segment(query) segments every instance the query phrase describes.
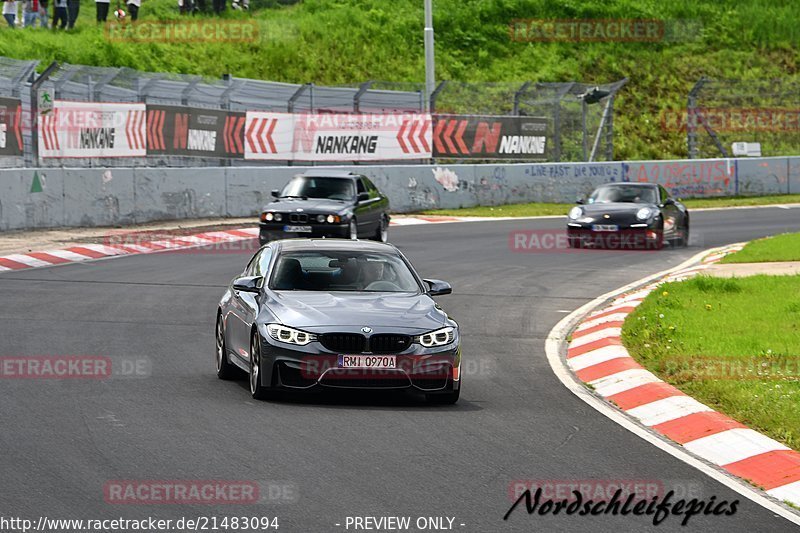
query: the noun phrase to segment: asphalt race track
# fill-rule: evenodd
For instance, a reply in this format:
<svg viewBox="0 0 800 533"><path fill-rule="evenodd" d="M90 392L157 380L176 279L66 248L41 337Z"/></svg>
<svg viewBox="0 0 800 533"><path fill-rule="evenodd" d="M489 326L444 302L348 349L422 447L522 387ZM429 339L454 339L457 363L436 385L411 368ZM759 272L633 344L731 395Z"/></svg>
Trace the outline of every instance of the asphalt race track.
<svg viewBox="0 0 800 533"><path fill-rule="evenodd" d="M229 280L242 270L252 251L233 253L206 252L154 254L0 274L0 356L47 355L97 355L147 362L147 376L98 380L0 379L0 498L3 516L66 518L171 518L207 516L278 516L281 531L344 531L347 516L455 517L454 530L468 532L523 531L790 531L794 526L614 424L574 396L554 377L544 354L544 338L562 316L602 293L679 263L705 248L800 228L800 209L767 208L692 213L693 246L656 252L594 250L517 253L509 249L509 233L516 230L563 230L563 220L548 219L393 227L389 236L424 276L451 281L455 293L438 300L461 325L465 357L465 388L457 406L431 407L414 395L361 394L290 397L279 402L254 402L244 381L226 382L216 379L213 360L215 306ZM516 480L635 480L679 484L721 500L742 500L735 517L694 516L685 528L672 516L655 528L649 517L528 516L522 505L504 523L503 516L510 507L509 486ZM130 505L106 503L103 485L112 480L246 480L290 489L279 501L245 505Z"/></svg>

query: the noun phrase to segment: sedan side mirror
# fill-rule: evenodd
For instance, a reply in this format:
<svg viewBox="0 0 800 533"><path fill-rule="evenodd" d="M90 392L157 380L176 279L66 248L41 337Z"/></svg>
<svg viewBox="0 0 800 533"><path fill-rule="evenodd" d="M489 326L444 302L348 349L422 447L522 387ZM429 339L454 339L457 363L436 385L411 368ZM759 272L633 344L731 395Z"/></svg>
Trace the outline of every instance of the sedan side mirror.
<svg viewBox="0 0 800 533"><path fill-rule="evenodd" d="M359 202L363 202L369 200L369 193L367 192L362 192L357 195L357 201Z"/></svg>
<svg viewBox="0 0 800 533"><path fill-rule="evenodd" d="M452 288L450 284L444 281L433 279L424 279L423 281L429 286L428 295L433 296L451 294L452 292Z"/></svg>
<svg viewBox="0 0 800 533"><path fill-rule="evenodd" d="M234 290L243 292L254 293L261 293L260 285L263 278L260 276L249 276L247 277L241 277L234 280L232 285Z"/></svg>
<svg viewBox="0 0 800 533"><path fill-rule="evenodd" d="M577 197L575 204L581 205L585 204L585 200L581 197Z"/></svg>
<svg viewBox="0 0 800 533"><path fill-rule="evenodd" d="M674 199L670 198L667 198L663 203L664 206L674 205L675 203Z"/></svg>
<svg viewBox="0 0 800 533"><path fill-rule="evenodd" d="M273 197L278 198L280 193L278 189L275 189L271 191L272 198Z"/></svg>

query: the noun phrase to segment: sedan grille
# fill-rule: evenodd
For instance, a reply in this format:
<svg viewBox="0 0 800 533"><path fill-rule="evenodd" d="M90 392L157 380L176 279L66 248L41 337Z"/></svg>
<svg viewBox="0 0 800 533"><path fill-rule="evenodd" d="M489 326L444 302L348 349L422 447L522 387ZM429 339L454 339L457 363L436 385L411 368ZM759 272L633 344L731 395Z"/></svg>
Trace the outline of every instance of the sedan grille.
<svg viewBox="0 0 800 533"><path fill-rule="evenodd" d="M348 333L328 333L320 336L320 341L325 348L335 353L348 354L354 354L364 352L366 345L365 338L362 334Z"/></svg>
<svg viewBox="0 0 800 533"><path fill-rule="evenodd" d="M398 353L406 350L411 345L412 337L407 335L391 334L375 334L370 339L370 352L377 354L387 354Z"/></svg>
<svg viewBox="0 0 800 533"><path fill-rule="evenodd" d="M304 223L308 222L308 215L304 213L290 213L289 218L290 222L295 223Z"/></svg>

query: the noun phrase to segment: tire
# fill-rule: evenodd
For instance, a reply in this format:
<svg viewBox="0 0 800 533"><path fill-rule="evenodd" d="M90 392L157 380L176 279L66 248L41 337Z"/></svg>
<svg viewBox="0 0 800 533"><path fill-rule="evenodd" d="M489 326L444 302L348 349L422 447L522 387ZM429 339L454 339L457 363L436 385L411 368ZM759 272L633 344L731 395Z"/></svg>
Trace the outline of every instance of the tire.
<svg viewBox="0 0 800 533"><path fill-rule="evenodd" d="M683 247L687 247L689 246L690 238L690 230L689 223L687 222L684 227L682 234L681 241L681 246Z"/></svg>
<svg viewBox="0 0 800 533"><path fill-rule="evenodd" d="M272 399L275 395L261 384L261 370L262 366L260 341L258 337L258 333L254 332L251 338L250 363L250 371L248 377L251 395L254 399L263 400Z"/></svg>
<svg viewBox="0 0 800 533"><path fill-rule="evenodd" d="M460 387L459 389L452 391L444 393L430 393L426 394L426 400L429 404L436 405L452 405L457 403L459 399L460 395Z"/></svg>
<svg viewBox="0 0 800 533"><path fill-rule="evenodd" d="M349 236L350 240L357 240L358 238L358 230L357 221L355 217L352 217L349 226Z"/></svg>
<svg viewBox="0 0 800 533"><path fill-rule="evenodd" d="M373 240L384 243L388 242L388 224L385 217L382 216L375 234Z"/></svg>
<svg viewBox="0 0 800 533"><path fill-rule="evenodd" d="M216 359L215 357L217 375L219 379L230 380L238 377L238 369L229 361L225 344L224 333L224 327L221 313L217 318L217 322L215 331L216 343Z"/></svg>

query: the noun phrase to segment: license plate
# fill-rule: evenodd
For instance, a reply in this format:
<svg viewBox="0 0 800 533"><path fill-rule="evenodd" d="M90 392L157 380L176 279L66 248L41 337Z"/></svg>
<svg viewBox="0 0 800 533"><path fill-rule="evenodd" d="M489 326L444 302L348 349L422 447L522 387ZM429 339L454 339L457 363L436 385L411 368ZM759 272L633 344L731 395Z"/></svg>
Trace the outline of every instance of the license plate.
<svg viewBox="0 0 800 533"><path fill-rule="evenodd" d="M312 230L311 226L301 226L291 225L287 225L283 227L285 232L302 233L310 233Z"/></svg>
<svg viewBox="0 0 800 533"><path fill-rule="evenodd" d="M338 367L343 368L390 369L396 368L396 356L392 355L338 355Z"/></svg>
<svg viewBox="0 0 800 533"><path fill-rule="evenodd" d="M618 225L608 225L596 224L592 226L593 231L602 232L614 232L619 230L619 229Z"/></svg>

